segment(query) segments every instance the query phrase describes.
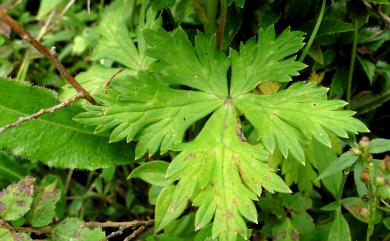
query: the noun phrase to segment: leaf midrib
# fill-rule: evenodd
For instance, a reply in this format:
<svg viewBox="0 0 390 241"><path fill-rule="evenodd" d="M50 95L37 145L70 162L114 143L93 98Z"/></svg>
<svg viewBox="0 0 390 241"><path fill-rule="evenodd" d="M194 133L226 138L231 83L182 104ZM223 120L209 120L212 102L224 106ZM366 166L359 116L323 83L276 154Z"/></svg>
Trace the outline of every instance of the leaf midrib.
<svg viewBox="0 0 390 241"><path fill-rule="evenodd" d="M67 125L61 124L57 122L50 121L46 119L43 118L45 117L35 118L34 120L42 122L45 122L57 127L59 127L80 133L87 135L93 136L97 136L90 132L88 132L72 127ZM20 115L19 117L23 116L30 115L7 107L5 106L0 106L0 108L1 108L7 111Z"/></svg>

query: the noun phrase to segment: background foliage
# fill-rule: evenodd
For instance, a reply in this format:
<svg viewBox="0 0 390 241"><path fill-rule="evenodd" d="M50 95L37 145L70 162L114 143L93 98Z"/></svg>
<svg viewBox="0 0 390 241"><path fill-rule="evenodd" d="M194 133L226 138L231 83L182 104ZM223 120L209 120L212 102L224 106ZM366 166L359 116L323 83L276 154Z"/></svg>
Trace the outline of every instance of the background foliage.
<svg viewBox="0 0 390 241"><path fill-rule="evenodd" d="M167 164L194 150L198 152L216 146L208 132L223 129L217 119L224 119L226 132L238 134L255 144L259 136L272 136L272 122L255 125L267 117L264 113L276 109L305 110L309 106L290 103L297 100L318 101L325 116L336 116L332 109L344 105L338 99L350 102L349 107L369 129L368 139L346 134L344 130L355 133L366 129L352 118L338 125L327 120L311 120L327 127L342 138L308 123L300 123L297 113L285 114L286 123L278 123L283 127L274 142L262 143L268 151L279 145L268 159L269 164L284 180L268 186L259 199L246 193L242 196L255 201L252 205L242 199L248 210L258 210L256 217L252 211L241 215L253 222L247 224L246 236L253 240L385 240L390 239L390 190L389 128L390 70L389 56L390 44L390 3L385 0L326 1L300 0L228 1L226 25L221 46L230 60L214 48L218 39L208 37L217 32L217 12L212 13L211 1L180 0L176 1L49 1L2 1L2 7L47 47L55 46L57 56L82 85L104 105L92 107L84 101L9 130L0 136L0 185L4 190L0 196L0 217L6 223L0 229L0 238L11 240L49 239L54 240L100 240L116 229L84 226L84 222L147 220L156 217L157 235L151 225L136 237L140 240L211 240L213 226L208 224L206 207L214 206L213 201L207 193L183 213L166 214L171 200L183 206L191 196L188 185L175 197L172 182L186 177ZM4 126L20 116L30 114L73 96L76 92L60 78L54 66L34 49L14 34L6 24L0 21L0 126ZM222 109L215 111L222 102L209 93L222 97L229 87L233 96L250 91L254 87L253 95L237 104L237 109L246 115L237 126L235 109ZM282 137L298 135L291 127L301 125L302 138L317 136L313 142L299 148L299 142L280 144ZM259 48L277 52L285 47L285 56L275 56L275 64L256 70L263 60ZM120 111L135 99L137 112L145 112L153 121L135 122L139 117L130 111L124 115ZM246 151L264 158L263 150L247 147ZM149 69L163 74L156 79L142 72ZM199 6L207 6L208 22L199 13ZM117 239L123 240L135 231L127 228ZM187 175L208 175L199 171L207 162ZM149 100L154 100L154 107L165 107L162 111L151 110ZM284 58L296 53L302 63ZM193 45L198 55L204 51L204 62L198 62ZM178 118L166 119L176 115L189 121L183 126ZM216 79L222 80L214 86L201 85ZM303 39L312 43L310 48L301 48ZM304 80L310 84L287 83L290 77L293 81ZM253 100L263 104L262 109L248 103ZM175 147L175 152L170 151L172 146L183 141L191 142ZM177 104L188 105L178 115ZM233 141L229 148L234 149L243 143ZM254 82L245 88L235 83ZM209 101L207 106L196 104L198 100ZM315 85L329 88L327 95L331 101L325 102L326 89ZM259 47L254 44L260 28ZM165 179L167 169L173 180ZM274 191L290 192L294 194L270 193ZM105 119L94 118L104 112ZM253 74L246 70L255 65ZM162 83L168 83L175 88L168 88ZM319 138L319 133L324 133L327 138ZM17 202L24 204L13 210ZM203 212L203 220L195 211ZM229 237L219 237L223 240L234 240ZM263 74L263 80L253 79ZM274 41L273 30L279 38ZM97 125L96 129L84 124ZM106 87L111 77L110 89ZM183 82L182 78L195 81Z"/></svg>

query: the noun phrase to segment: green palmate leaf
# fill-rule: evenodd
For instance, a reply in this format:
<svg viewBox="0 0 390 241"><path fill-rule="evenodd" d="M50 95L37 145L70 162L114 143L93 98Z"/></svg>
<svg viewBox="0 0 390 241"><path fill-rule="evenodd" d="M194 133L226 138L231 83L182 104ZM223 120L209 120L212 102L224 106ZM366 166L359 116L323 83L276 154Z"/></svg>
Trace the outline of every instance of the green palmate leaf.
<svg viewBox="0 0 390 241"><path fill-rule="evenodd" d="M289 152L296 162L305 163L305 154L301 145L308 144L314 139L327 146L331 146L331 140L327 133L333 132L340 137L347 137L349 132L367 131L366 127L352 116L355 112L339 110L346 104L342 101L326 101L327 88L318 88L312 83L298 83L285 90L267 95L258 95L250 93L260 83L269 81L287 82L305 66L295 60L293 56L302 45L303 33L286 30L276 37L274 28L271 26L259 33L259 44L253 39L241 47L239 52L231 51L229 58L216 49L215 37L207 38L201 32L196 35L192 45L183 29L178 29L169 33L164 30L145 30L145 39L150 48L145 53L156 60L151 67L137 75L125 74L114 80L108 93L96 96L102 106L86 106L87 111L77 116L79 122L97 126L94 133L105 133L111 130L110 141L114 142L120 140L137 141L136 159L147 153L151 156L158 151L165 153L172 150L181 152L173 159L166 172L167 180L156 201L156 232L160 231L183 213L190 201L198 208L195 219L195 229L207 227L212 220L212 237L221 241L230 241L248 237L245 221L257 222L257 210L253 203L261 193L263 188L270 192L291 192L288 187L266 162L268 153L262 146L272 152L277 148L286 158ZM241 112L257 130L262 144L254 145L247 142L241 130L239 116ZM189 143L181 144L186 130L197 121L211 114L211 116L195 139ZM148 175L156 170L160 183L166 164L155 169L155 163L140 168L131 175L142 177L146 172L150 183L158 184ZM303 180L302 189L309 190L316 174L313 169Z"/></svg>
<svg viewBox="0 0 390 241"><path fill-rule="evenodd" d="M326 100L327 88L318 88L311 82L306 84L297 82L287 89L272 95L263 95L247 94L239 97L235 103L239 109L257 129L261 140L266 148L272 153L277 146L285 158L290 153L299 161L304 162L304 152L301 146L301 143L308 140L315 139L326 146L331 146L331 141L326 130L330 130L340 137L348 137L348 132L356 133L369 131L364 124L358 120L352 117L354 111L344 111L340 110L347 103L340 100Z"/></svg>
<svg viewBox="0 0 390 241"><path fill-rule="evenodd" d="M113 84L113 89L118 88L121 94L111 92L114 96L118 95L117 100L107 99L103 100L108 107L102 106L92 106L86 107L88 111L77 116L76 120L86 124L97 125L94 133L100 133L114 128L110 137L111 143L125 139L129 142L133 140L139 141L136 150L136 158L141 158L147 151L151 156L161 147L161 153L166 153L173 145L181 142L183 138L185 130L193 123L211 112L224 102L214 95L196 91L189 91L173 89L168 86L157 81L147 74L142 74L137 78L130 76Z"/></svg>
<svg viewBox="0 0 390 241"><path fill-rule="evenodd" d="M302 69L306 66L302 63L295 61L295 57L288 57L295 54L303 45L303 33L287 29L284 31L277 37L276 36L274 27L271 25L264 30L260 30L257 43L253 38L245 44L241 44L239 53L233 50L230 53L232 60L232 73L231 88L230 92L233 97L237 97L242 94L251 91L258 84L265 81L269 81L286 82L291 80L291 76L298 75L298 70Z"/></svg>
<svg viewBox="0 0 390 241"><path fill-rule="evenodd" d="M350 151L344 153L343 154L329 165L320 175L317 180L324 178L344 170L345 169L349 167L353 167L351 166L358 160L359 156Z"/></svg>
<svg viewBox="0 0 390 241"><path fill-rule="evenodd" d="M166 186L170 184L171 183L166 177L166 171L168 167L169 163L162 161L150 161L152 162L147 162L142 164L138 167L134 169L131 173L128 178L139 178L153 185L160 186Z"/></svg>
<svg viewBox="0 0 390 241"><path fill-rule="evenodd" d="M9 221L14 221L18 219L28 212L31 206L33 199L35 178L31 177L26 177L22 179L17 183L10 185L5 189L0 192L0 218Z"/></svg>
<svg viewBox="0 0 390 241"><path fill-rule="evenodd" d="M219 240L236 240L236 234L246 237L247 231L244 219L257 223L257 212L253 202L261 192L263 187L270 192L290 192L289 188L284 183L281 178L272 171L265 162L267 155L263 148L258 145L254 146L242 140L239 133L240 129L237 113L231 103L227 103L215 112L195 140L189 143L177 145L175 149L182 151L172 162L167 171L168 178L179 181L173 193L169 193L171 200L168 210L175 210L188 200L192 199L195 206L199 207L195 220L195 228L199 229L207 226L214 216L213 229L213 237L219 237Z"/></svg>
<svg viewBox="0 0 390 241"><path fill-rule="evenodd" d="M83 168L92 169L105 167L115 164L128 163L131 159L131 148L124 144L108 145L106 137L102 136L95 136L91 129L72 121L72 117L82 110L74 104L68 107L51 114L47 114L42 116L36 120L27 122L16 128L10 129L0 135L0 147L4 147L8 148L15 154L34 160L39 160L51 166L74 168ZM51 91L36 87L32 87L22 83L5 79L0 79L0 111L2 114L0 121L0 127L15 121L19 118L36 112L41 109L52 107L58 103Z"/></svg>
<svg viewBox="0 0 390 241"><path fill-rule="evenodd" d="M51 230L51 234L52 240L61 241L99 241L104 240L105 234L100 228L96 228L92 229L83 226L83 222L76 218L67 218L58 224L54 226Z"/></svg>
<svg viewBox="0 0 390 241"><path fill-rule="evenodd" d="M53 219L55 214L56 204L59 200L61 195L60 190L56 188L56 184L54 181L53 183L44 187L41 187L33 201L30 212L28 215L29 220L31 225L35 227L42 227L47 225L51 223Z"/></svg>
<svg viewBox="0 0 390 241"><path fill-rule="evenodd" d="M374 140L370 141L370 152L375 154L390 151L390 140L388 139L378 138L376 139L372 139Z"/></svg>

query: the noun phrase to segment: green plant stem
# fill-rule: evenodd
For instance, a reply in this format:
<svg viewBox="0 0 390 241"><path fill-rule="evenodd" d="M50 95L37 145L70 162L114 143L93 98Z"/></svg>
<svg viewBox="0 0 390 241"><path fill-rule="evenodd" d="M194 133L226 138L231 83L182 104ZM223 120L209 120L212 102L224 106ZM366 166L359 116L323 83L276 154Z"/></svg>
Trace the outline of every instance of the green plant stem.
<svg viewBox="0 0 390 241"><path fill-rule="evenodd" d="M205 25L204 24L205 30L205 32L207 36L211 36L212 34L216 33L217 27L217 16L218 0L207 0L207 9L206 7L207 21Z"/></svg>
<svg viewBox="0 0 390 241"><path fill-rule="evenodd" d="M339 205L342 197L343 191L346 181L348 174L349 173L345 173L343 172L341 183L340 182L339 194L337 198L337 202Z"/></svg>
<svg viewBox="0 0 390 241"><path fill-rule="evenodd" d="M201 4L199 0L194 0L192 1L193 7L199 19L202 23L205 29L205 24L206 26L208 19L207 21L207 17L204 9Z"/></svg>
<svg viewBox="0 0 390 241"><path fill-rule="evenodd" d="M352 94L352 82L354 69L356 56L357 43L358 37L358 25L356 21L355 20L354 26L355 24L353 43L351 52L351 56L349 69L347 87L347 95L346 99L348 103L350 103ZM350 108L350 105L348 105L348 108Z"/></svg>
<svg viewBox="0 0 390 241"><path fill-rule="evenodd" d="M316 36L322 21L326 6L326 0L323 0L322 3L319 15L316 22L315 26L307 43L299 59L300 62L303 62L307 54L311 47Z"/></svg>
<svg viewBox="0 0 390 241"><path fill-rule="evenodd" d="M217 48L221 50L222 50L223 46L223 36L225 28L227 15L227 5L226 0L221 0L220 3L220 16L218 20L217 40Z"/></svg>

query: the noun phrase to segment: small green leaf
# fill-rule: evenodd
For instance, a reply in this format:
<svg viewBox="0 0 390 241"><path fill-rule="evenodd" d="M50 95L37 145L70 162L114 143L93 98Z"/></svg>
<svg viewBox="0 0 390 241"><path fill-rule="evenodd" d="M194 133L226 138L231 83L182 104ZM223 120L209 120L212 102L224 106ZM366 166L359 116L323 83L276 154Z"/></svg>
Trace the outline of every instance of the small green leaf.
<svg viewBox="0 0 390 241"><path fill-rule="evenodd" d="M363 165L364 165L362 160L355 162L353 173L354 171L354 181L356 189L358 193L359 197L363 197L363 196L368 194L368 190L366 184L361 180L360 175L363 169Z"/></svg>
<svg viewBox="0 0 390 241"><path fill-rule="evenodd" d="M292 224L290 219L288 218L284 218L284 220L279 224L274 226L272 230L273 232L272 236L274 241L298 241L299 239L299 232L296 230Z"/></svg>
<svg viewBox="0 0 390 241"><path fill-rule="evenodd" d="M341 211L340 207L335 213L335 217L331 225L329 232L328 241L337 241L335 240L342 241L351 241L351 236L349 227L347 222L343 216L341 212Z"/></svg>
<svg viewBox="0 0 390 241"><path fill-rule="evenodd" d="M176 0L174 4L170 9L172 13L172 15L176 23L178 24L182 23L185 18L193 11L192 5L192 1L190 0Z"/></svg>
<svg viewBox="0 0 390 241"><path fill-rule="evenodd" d="M151 162L147 162L143 163L132 171L128 178L139 178L150 184L158 186L166 186L172 183L171 182L170 180L166 178L166 172L170 163L163 161L149 161Z"/></svg>
<svg viewBox="0 0 390 241"><path fill-rule="evenodd" d="M26 233L15 232L11 232L10 230L4 228L0 228L0 240L3 241L32 241L32 240L28 234Z"/></svg>
<svg viewBox="0 0 390 241"><path fill-rule="evenodd" d="M370 152L375 154L379 153L383 153L389 151L390 151L390 139L377 138L370 141Z"/></svg>
<svg viewBox="0 0 390 241"><path fill-rule="evenodd" d="M42 187L38 190L37 194L34 199L32 204L31 209L28 215L30 223L33 227L43 227L51 223L55 215L56 204L59 200L61 195L60 190L56 188L56 182L53 182L52 184Z"/></svg>
<svg viewBox="0 0 390 241"><path fill-rule="evenodd" d="M158 197L157 200L155 212L155 233L161 230L167 226L170 222L179 217L186 207L187 205L186 201L182 203L178 206L174 207L173 208L171 204L173 197L175 189L175 186L171 185L163 188Z"/></svg>
<svg viewBox="0 0 390 241"><path fill-rule="evenodd" d="M54 183L56 184L56 188L60 191L60 197L59 201L57 201L55 210L56 214L55 213L56 218L61 219L63 219L66 209L66 205L67 199L66 201L65 187L60 177L52 174L47 175L42 178L40 185L42 187L44 187Z"/></svg>
<svg viewBox="0 0 390 241"><path fill-rule="evenodd" d="M332 18L326 17L321 23L320 28L317 36L321 36L335 34L340 33L353 31L355 29L354 28L353 24L346 22L336 18Z"/></svg>
<svg viewBox="0 0 390 241"><path fill-rule="evenodd" d="M150 189L149 187L148 196L148 200L150 204L155 205L156 205L157 201L157 199L160 193L163 188L162 186L151 185Z"/></svg>
<svg viewBox="0 0 390 241"><path fill-rule="evenodd" d="M350 167L358 160L359 156L356 155L350 151L347 152L343 154L329 165L328 168L323 171L317 179L318 180L319 180L326 177L336 173L342 171L347 168Z"/></svg>
<svg viewBox="0 0 390 241"><path fill-rule="evenodd" d="M114 177L116 169L116 167L114 166L110 166L112 167L104 168L102 171L101 175L106 182L107 182L111 181Z"/></svg>
<svg viewBox="0 0 390 241"><path fill-rule="evenodd" d="M324 64L324 58L323 53L321 49L321 47L318 42L314 42L310 49L309 50L308 55L314 60L318 63L322 65Z"/></svg>
<svg viewBox="0 0 390 241"><path fill-rule="evenodd" d="M13 184L4 189L0 193L0 217L5 220L10 221L14 221L18 219L28 212L30 209L33 199L34 190L35 178L31 177L25 177L15 184Z"/></svg>
<svg viewBox="0 0 390 241"><path fill-rule="evenodd" d="M52 240L61 241L100 241L105 238L105 234L100 228L96 228L92 229L87 227L83 227L83 222L76 218L67 218L52 228L51 233Z"/></svg>
<svg viewBox="0 0 390 241"><path fill-rule="evenodd" d="M322 209L319 210L326 211L336 211L340 206L340 204L336 202L332 202L330 203L329 203L326 205L320 208Z"/></svg>
<svg viewBox="0 0 390 241"><path fill-rule="evenodd" d="M172 7L172 6L175 2L175 0L162 0L158 1L153 1L151 4L152 8L156 11L159 11L163 9L168 7Z"/></svg>
<svg viewBox="0 0 390 241"><path fill-rule="evenodd" d="M325 146L317 141L314 141L313 144L314 157L317 163L318 167L318 172L323 173L331 164L332 163L337 161L337 155L334 149ZM322 182L327 190L336 198L339 196L340 189L340 185L342 180L342 175L341 171L340 171L326 177L322 178L321 182Z"/></svg>
<svg viewBox="0 0 390 241"><path fill-rule="evenodd" d="M374 78L375 74L376 65L372 62L371 61L359 56L357 56L357 58L362 66L369 80L371 86L373 83Z"/></svg>
<svg viewBox="0 0 390 241"><path fill-rule="evenodd" d="M369 217L365 217L361 215L361 209L364 208L368 209L368 204L364 202L361 198L353 197L349 197L351 198L346 198L341 200L340 202L343 206L345 208L351 213L354 217L362 222L367 223L369 222Z"/></svg>

